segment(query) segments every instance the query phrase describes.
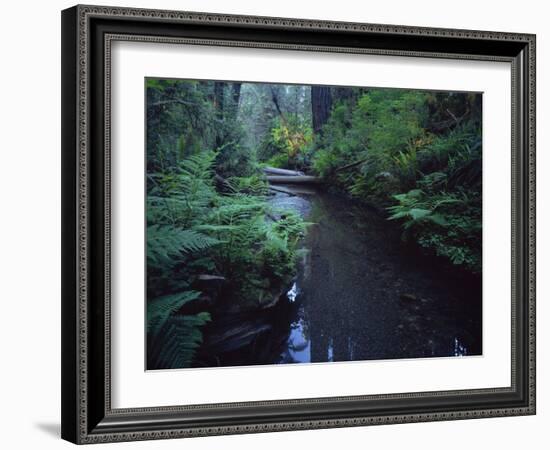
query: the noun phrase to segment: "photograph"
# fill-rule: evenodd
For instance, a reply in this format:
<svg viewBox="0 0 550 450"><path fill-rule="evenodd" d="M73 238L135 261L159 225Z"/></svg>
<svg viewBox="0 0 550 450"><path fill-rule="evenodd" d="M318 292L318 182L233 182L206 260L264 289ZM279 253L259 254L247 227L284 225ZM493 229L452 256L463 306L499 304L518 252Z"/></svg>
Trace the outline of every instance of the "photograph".
<svg viewBox="0 0 550 450"><path fill-rule="evenodd" d="M35 136L52 133L54 117L60 123L61 158L49 158L58 172L41 163L38 169L50 182L59 171L61 264L38 264L61 272L61 308L44 305L43 326L55 331L60 357L50 359L57 369L47 370L61 394L60 436L69 443L84 444L208 437L256 447L259 438L268 448L341 445L341 441L434 448L445 442L457 448L488 445L515 448L538 440L544 421L537 412L537 272L536 133L537 85L537 34L548 34L542 16L528 8L509 8L495 19L494 8L480 4L459 6L437 18L441 7L425 8L400 0L400 6L305 3L280 1L267 8L252 2L249 8L217 1L207 6L165 2L159 5L63 5L60 28L45 20L43 37L16 55L46 55L49 48L60 49L60 75L50 70L44 93L57 96L61 114L43 113ZM20 101L25 89L6 89L17 103L12 116L25 118L13 141L25 146L29 132L29 105L49 111L56 102ZM20 244L44 235L35 231L37 211L32 219L7 222L30 230L24 239L11 239L20 260L28 259ZM53 210L35 197L44 189L14 178L15 192L30 185L28 202L12 195L20 211L22 204ZM34 375L46 352L28 352L13 344L10 349L26 357L28 373ZM26 176L30 149L24 149L21 164L8 164L7 176ZM31 87L37 71L29 66L20 73ZM41 145L34 146L37 159L45 156Z"/></svg>
<svg viewBox="0 0 550 450"><path fill-rule="evenodd" d="M482 328L482 189L483 93L365 86L337 86L145 77L146 181L146 325L146 370L201 368L476 356L483 355Z"/></svg>

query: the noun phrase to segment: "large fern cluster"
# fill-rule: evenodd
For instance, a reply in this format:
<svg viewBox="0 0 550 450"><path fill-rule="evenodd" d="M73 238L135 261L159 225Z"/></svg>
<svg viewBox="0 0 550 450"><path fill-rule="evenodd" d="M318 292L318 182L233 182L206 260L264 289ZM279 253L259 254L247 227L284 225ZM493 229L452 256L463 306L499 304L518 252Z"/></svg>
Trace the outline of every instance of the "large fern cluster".
<svg viewBox="0 0 550 450"><path fill-rule="evenodd" d="M193 364L195 353L203 340L202 329L211 318L208 310L192 314L185 312L198 309L189 307L192 303L199 304L204 293L195 287L203 275L210 275L225 280L223 288L213 303L230 303L239 307L260 306L261 300L280 291L294 271L298 242L306 226L302 219L288 211L282 213L280 221L269 219L275 215L265 197L265 187L259 180L252 178L242 179L234 177L224 184L229 192L221 193L216 190L216 175L214 171L216 156L215 152L203 152L186 159L172 171L152 174L148 178L147 223L148 365L153 368L188 367Z"/></svg>
<svg viewBox="0 0 550 450"><path fill-rule="evenodd" d="M196 217L208 210L216 194L212 182L212 165L215 154L205 153L189 158L172 172L151 174L148 179L147 214L147 330L148 334L147 361L149 368L163 368L186 367L192 364L195 352L202 342L202 328L210 319L210 314L205 311L194 314L179 314L181 308L200 297L201 293L191 289L192 277L188 265L202 253L215 246L221 244L218 240L196 229Z"/></svg>
<svg viewBox="0 0 550 450"><path fill-rule="evenodd" d="M435 193L418 189L414 189L404 194L399 194L394 196L398 204L387 209L391 212L390 220L401 220L404 228L403 238L414 238L421 246L437 255L445 258L455 265L465 267L474 273L480 273L481 269L481 194L464 190L457 190L450 192L442 191Z"/></svg>
<svg viewBox="0 0 550 450"><path fill-rule="evenodd" d="M198 298L201 292L185 291L180 293L156 298L149 302L147 308L148 321L147 325L148 337L148 365L153 368L187 367L192 361L195 352L202 342L202 334L201 329L210 319L210 315L207 311L192 315L180 315L174 314L187 303Z"/></svg>
<svg viewBox="0 0 550 450"><path fill-rule="evenodd" d="M482 204L481 199L481 140L478 134L466 128L460 127L447 135L436 138L420 152L420 166L424 172L419 171L415 189L393 196L397 203L389 208L391 220L400 220L405 230L404 237L415 239L421 247L446 259L455 265L463 267L474 273L481 273Z"/></svg>
<svg viewBox="0 0 550 450"><path fill-rule="evenodd" d="M390 219L399 221L403 225L404 236L419 244L422 248L472 272L479 272L481 263L481 178L482 174L481 153L481 98L480 94L386 89L371 89L364 91L355 91L355 97L342 99L336 103L321 136L316 142L317 148L313 162L313 169L330 184L335 185L355 198L380 206L389 208Z"/></svg>

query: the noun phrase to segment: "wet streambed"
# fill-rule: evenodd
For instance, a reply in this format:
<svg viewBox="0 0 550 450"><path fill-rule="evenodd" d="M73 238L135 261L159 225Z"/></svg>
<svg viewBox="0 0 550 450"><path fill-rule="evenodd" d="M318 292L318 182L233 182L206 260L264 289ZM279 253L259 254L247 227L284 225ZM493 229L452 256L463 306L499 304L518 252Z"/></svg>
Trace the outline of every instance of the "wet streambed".
<svg viewBox="0 0 550 450"><path fill-rule="evenodd" d="M209 330L215 337L205 337L210 342L204 350L201 365L216 365L220 366L430 357L481 355L481 293L479 281L452 276L452 272L407 250L400 240L399 231L376 212L357 206L343 197L319 191L305 190L294 196L279 193L270 200L275 207L295 209L311 223L303 243L305 251L294 283L277 307L256 313L217 318L217 330Z"/></svg>

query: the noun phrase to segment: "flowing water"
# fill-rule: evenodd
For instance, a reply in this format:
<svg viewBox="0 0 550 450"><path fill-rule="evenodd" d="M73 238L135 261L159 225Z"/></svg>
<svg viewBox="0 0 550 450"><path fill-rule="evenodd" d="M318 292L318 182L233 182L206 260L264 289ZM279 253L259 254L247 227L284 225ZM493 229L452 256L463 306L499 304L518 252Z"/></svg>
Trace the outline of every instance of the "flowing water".
<svg viewBox="0 0 550 450"><path fill-rule="evenodd" d="M304 255L299 265L297 277L277 307L254 315L228 318L221 326L225 334L217 349L210 348L217 356L208 363L222 366L291 363L477 355L481 354L481 283L452 275L452 271L407 250L400 239L399 230L376 212L356 205L343 197L327 193L306 190L294 196L279 193L271 199L272 206L295 209L311 223L303 243Z"/></svg>

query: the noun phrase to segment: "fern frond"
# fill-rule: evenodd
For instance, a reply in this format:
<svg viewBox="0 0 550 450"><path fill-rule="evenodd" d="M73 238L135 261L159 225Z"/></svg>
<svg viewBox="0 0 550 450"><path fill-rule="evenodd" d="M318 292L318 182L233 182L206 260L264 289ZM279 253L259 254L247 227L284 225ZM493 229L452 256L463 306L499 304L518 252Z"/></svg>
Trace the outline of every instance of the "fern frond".
<svg viewBox="0 0 550 450"><path fill-rule="evenodd" d="M200 297L200 292L196 291L185 291L177 294L169 295L158 297L148 302L147 309L147 331L156 334L159 330L163 326L170 315L179 309L185 304Z"/></svg>
<svg viewBox="0 0 550 450"><path fill-rule="evenodd" d="M265 244L267 248L271 250L271 251L284 252L288 251L288 241L281 236L277 231L276 227L272 226L268 226L265 231L266 236L266 240Z"/></svg>
<svg viewBox="0 0 550 450"><path fill-rule="evenodd" d="M156 224L147 227L147 253L148 263L154 265L172 263L179 256L183 253L187 253L206 249L221 242L220 241L193 230L180 228L169 225L162 225Z"/></svg>
<svg viewBox="0 0 550 450"><path fill-rule="evenodd" d="M202 328L205 324L211 320L210 314L206 312L202 312L194 315L184 316L173 316L168 319L158 334L153 337L148 348L148 362L149 366L157 369L170 368L185 368L191 365L197 349L201 344L203 339Z"/></svg>
<svg viewBox="0 0 550 450"><path fill-rule="evenodd" d="M189 157L184 160L180 165L180 173L191 178L207 181L211 180L214 162L216 157L216 153L211 151L205 151Z"/></svg>
<svg viewBox="0 0 550 450"><path fill-rule="evenodd" d="M235 223L239 221L247 220L264 212L266 208L265 202L257 201L245 201L241 195L240 201L231 202L227 202L221 205L215 210L215 214L219 222L224 224L231 223Z"/></svg>

